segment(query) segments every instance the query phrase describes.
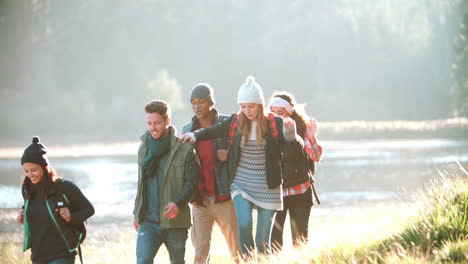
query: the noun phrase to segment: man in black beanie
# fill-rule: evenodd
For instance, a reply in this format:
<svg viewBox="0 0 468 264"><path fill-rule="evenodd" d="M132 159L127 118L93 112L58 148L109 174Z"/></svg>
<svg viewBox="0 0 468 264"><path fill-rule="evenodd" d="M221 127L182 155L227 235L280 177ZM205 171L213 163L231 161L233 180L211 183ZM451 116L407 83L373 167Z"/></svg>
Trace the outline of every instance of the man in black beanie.
<svg viewBox="0 0 468 264"><path fill-rule="evenodd" d="M191 237L195 252L194 264L209 262L209 255L212 229L215 220L222 231L226 240L232 257L235 259L240 252L240 248L237 231L237 221L234 206L231 200L227 171L227 154L228 138L220 138L212 140L197 141L195 148L201 164L199 181L196 195L192 204L192 219L193 225L191 229ZM183 127L183 133L191 132L200 128L204 128L222 122L230 117L219 113L214 107L214 103L213 90L209 84L203 83L199 83L193 87L190 96L190 102L195 115L190 122Z"/></svg>
<svg viewBox="0 0 468 264"><path fill-rule="evenodd" d="M202 99L208 101L213 107L215 103L213 96L213 90L209 84L205 83L200 83L196 85L192 88L192 89L190 97L190 102L191 102L195 99Z"/></svg>

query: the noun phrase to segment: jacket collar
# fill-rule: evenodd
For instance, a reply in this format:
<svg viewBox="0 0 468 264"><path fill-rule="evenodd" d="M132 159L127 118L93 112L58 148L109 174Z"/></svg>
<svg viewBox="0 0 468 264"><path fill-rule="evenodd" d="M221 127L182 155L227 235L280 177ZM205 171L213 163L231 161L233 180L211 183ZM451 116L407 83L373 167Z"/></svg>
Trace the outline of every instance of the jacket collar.
<svg viewBox="0 0 468 264"><path fill-rule="evenodd" d="M176 128L174 126L170 125L168 128L168 135L166 136L169 136L173 137L173 138L171 138L171 145L173 144L174 140L174 137L173 136L176 134ZM147 130L141 137L140 135L140 140L144 143L146 144L148 139L148 136L151 136L149 130Z"/></svg>
<svg viewBox="0 0 468 264"><path fill-rule="evenodd" d="M192 126L190 131L193 131L200 128L199 120L195 114L192 118ZM211 111L214 115L214 123L216 123L218 119L219 115L217 109L213 107Z"/></svg>
<svg viewBox="0 0 468 264"><path fill-rule="evenodd" d="M169 166L167 165L171 164L171 162L181 143L179 139L176 135L176 129L171 124L168 129L168 135L166 135L171 137L170 143L171 145L171 150L170 150L168 158L166 162L166 166L164 170L164 178L167 173L167 172ZM145 156L148 149L147 144L148 146L148 137L151 136L149 130L147 130L140 138L142 142L143 151L142 155ZM139 155L139 164L141 165L140 163L143 159Z"/></svg>

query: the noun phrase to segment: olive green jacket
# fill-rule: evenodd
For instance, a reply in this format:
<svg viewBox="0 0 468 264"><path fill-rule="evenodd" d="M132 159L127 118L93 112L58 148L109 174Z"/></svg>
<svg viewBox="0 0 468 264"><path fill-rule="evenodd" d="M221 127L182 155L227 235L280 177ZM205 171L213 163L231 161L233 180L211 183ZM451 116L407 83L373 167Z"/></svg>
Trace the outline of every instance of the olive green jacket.
<svg viewBox="0 0 468 264"><path fill-rule="evenodd" d="M188 204L191 199L193 194L197 187L199 175L199 166L192 145L188 142L182 143L175 133L175 128L171 126L168 134L171 138L171 145L163 175L157 175L164 177L160 195L160 213L161 217L160 222L161 228L187 228L191 226L191 220L190 209ZM143 161L147 154L148 150L148 136L151 136L148 130L141 137L141 143L138 152L138 185L133 214L137 223L140 224L143 220L146 207L146 182L143 177ZM179 207L179 213L175 218L169 219L163 215L165 206L170 202L174 202Z"/></svg>

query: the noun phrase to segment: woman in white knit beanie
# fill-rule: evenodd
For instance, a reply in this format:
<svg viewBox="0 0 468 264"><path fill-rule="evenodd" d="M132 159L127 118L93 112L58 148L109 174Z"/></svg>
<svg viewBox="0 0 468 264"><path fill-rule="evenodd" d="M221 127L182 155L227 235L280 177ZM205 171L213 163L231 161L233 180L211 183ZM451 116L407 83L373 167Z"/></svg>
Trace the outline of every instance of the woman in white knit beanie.
<svg viewBox="0 0 468 264"><path fill-rule="evenodd" d="M235 206L239 231L239 239L243 255L248 256L250 252L256 248L258 253L267 253L271 250L270 239L273 221L276 211L282 209L281 168L281 145L288 142L295 148L302 151L304 143L301 137L296 134L294 121L290 118L282 119L266 112L265 108L263 92L260 85L250 75L239 89L237 101L241 110L222 123L182 135L181 140L186 141L206 140L221 137L228 137L230 142L227 168L231 187L231 196ZM258 210L255 240L253 236L253 228L252 213L254 208Z"/></svg>

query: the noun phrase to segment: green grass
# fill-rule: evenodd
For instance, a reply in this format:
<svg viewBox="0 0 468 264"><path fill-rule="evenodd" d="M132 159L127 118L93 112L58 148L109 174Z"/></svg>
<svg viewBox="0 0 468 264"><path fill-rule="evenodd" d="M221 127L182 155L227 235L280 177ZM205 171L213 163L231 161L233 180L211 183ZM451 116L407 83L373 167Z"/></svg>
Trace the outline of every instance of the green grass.
<svg viewBox="0 0 468 264"><path fill-rule="evenodd" d="M461 176L442 176L438 179L427 184L424 190L419 193L418 209L389 207L377 208L363 214L345 218L339 218L311 219L311 235L309 243L296 248L285 245L283 251L267 256L256 256L242 263L432 263L468 263L468 222L467 218L468 202L468 175L464 170ZM108 240L91 236L83 248L86 263L135 263L135 232L128 227ZM21 253L21 243L0 242L0 263L8 264L13 263L29 263L29 252ZM211 255L211 263L230 263L229 254L220 230L216 227L213 233L213 247ZM162 247L156 258L156 263L168 263L167 251ZM193 249L188 238L186 258L188 264L193 262ZM290 236L286 232L285 237Z"/></svg>

